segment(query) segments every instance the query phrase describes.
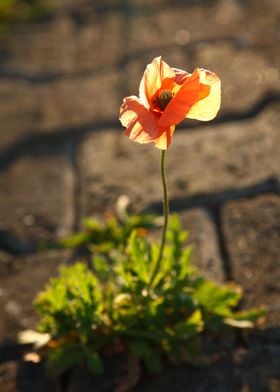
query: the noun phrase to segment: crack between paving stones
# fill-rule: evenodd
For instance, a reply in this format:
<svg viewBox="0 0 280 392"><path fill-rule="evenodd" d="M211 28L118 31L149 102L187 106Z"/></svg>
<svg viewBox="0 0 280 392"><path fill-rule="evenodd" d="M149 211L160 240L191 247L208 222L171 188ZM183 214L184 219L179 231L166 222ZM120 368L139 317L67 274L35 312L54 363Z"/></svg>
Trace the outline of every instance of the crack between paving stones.
<svg viewBox="0 0 280 392"><path fill-rule="evenodd" d="M94 4L91 4L88 12L94 12L99 20L105 17L109 14L119 14L126 15L127 9L124 5L125 1L121 0L119 2L115 2L111 4L109 10L106 5L101 2L91 2ZM197 0L193 0L188 2L184 2L184 0L166 0L161 4L161 8L166 10L170 9L174 10L175 8L180 9L187 7L192 9L196 4ZM76 7L71 4L64 10L63 16L69 15L77 24L78 26L87 24L84 21L83 14L79 12L77 7ZM155 9L155 4L137 4L137 3L132 6L133 15L150 16ZM213 4L213 0L205 0L201 3L208 8L212 4ZM160 8L156 8L157 12ZM214 0L215 3L218 0Z"/></svg>
<svg viewBox="0 0 280 392"><path fill-rule="evenodd" d="M11 255L30 254L36 252L36 247L34 243L27 243L22 240L9 231L7 230L2 230L1 228L0 233L0 250L1 250Z"/></svg>
<svg viewBox="0 0 280 392"><path fill-rule="evenodd" d="M74 218L73 216L72 232L77 232L80 228L80 221L81 213L80 215L81 210L80 205L80 197L81 193L80 178L78 166L77 161L77 147L79 143L71 143L70 148L70 152L69 156L70 162L72 169L74 178L73 191L73 212Z"/></svg>
<svg viewBox="0 0 280 392"><path fill-rule="evenodd" d="M209 214L215 226L218 242L218 244L222 260L224 276L226 281L232 281L233 279L233 272L232 265L229 252L228 253L226 237L223 230L222 217L222 209L220 205L219 207L213 208L209 211Z"/></svg>
<svg viewBox="0 0 280 392"><path fill-rule="evenodd" d="M232 200L237 200L247 198L253 198L259 195L266 194L280 194L280 183L276 177L272 177L250 186L228 189L220 192L212 193L196 194L192 196L188 196L173 198L170 199L170 208L172 212L179 212L186 209L197 208L195 207L202 208L213 209L221 206L225 203ZM153 202L144 211L152 211L161 212L161 202Z"/></svg>

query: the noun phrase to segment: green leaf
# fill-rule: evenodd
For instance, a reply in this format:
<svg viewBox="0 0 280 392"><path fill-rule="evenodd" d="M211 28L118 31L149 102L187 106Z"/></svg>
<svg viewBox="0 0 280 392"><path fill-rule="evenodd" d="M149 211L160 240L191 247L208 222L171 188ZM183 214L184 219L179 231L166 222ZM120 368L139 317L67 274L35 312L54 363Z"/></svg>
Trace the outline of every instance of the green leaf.
<svg viewBox="0 0 280 392"><path fill-rule="evenodd" d="M239 302L241 298L241 293L236 289L230 286L220 286L214 282L201 279L196 282L193 294L195 299L197 300L200 306L201 306L208 312L214 313L214 314L227 317L231 315L231 312L230 308L235 307Z"/></svg>
<svg viewBox="0 0 280 392"><path fill-rule="evenodd" d="M89 242L91 237L89 233L85 232L81 232L72 235L64 239L59 242L59 245L64 248L69 248L73 249L79 247L88 242Z"/></svg>
<svg viewBox="0 0 280 392"><path fill-rule="evenodd" d="M265 308L251 308L253 309L244 310L233 313L232 312L231 318L232 318L236 321L248 321L252 323L254 325L259 319L264 317L268 314L268 310Z"/></svg>
<svg viewBox="0 0 280 392"><path fill-rule="evenodd" d="M180 322L175 325L175 335L176 337L184 340L196 335L197 334L203 330L204 324L202 317L201 310L197 310L193 312L191 316L184 321Z"/></svg>
<svg viewBox="0 0 280 392"><path fill-rule="evenodd" d="M94 352L89 352L87 349L86 354L86 364L89 370L95 373L100 374L104 372L104 369L103 364L100 357L98 353Z"/></svg>
<svg viewBox="0 0 280 392"><path fill-rule="evenodd" d="M129 348L132 354L134 354L140 358L141 358L145 357L150 350L149 347L148 342L144 340L134 340L129 344Z"/></svg>
<svg viewBox="0 0 280 392"><path fill-rule="evenodd" d="M98 255L98 256L93 257L92 261L93 267L99 277L103 280L108 279L111 273L111 269L107 259L103 256L102 255Z"/></svg>
<svg viewBox="0 0 280 392"><path fill-rule="evenodd" d="M39 329L43 332L49 333L53 336L61 336L70 332L80 333L84 333L91 330L93 324L99 324L103 306L102 301L102 294L100 290L99 282L85 264L81 263L77 263L71 266L61 268L59 277L51 279L45 291L41 292L35 300L35 307L41 318L39 325Z"/></svg>
<svg viewBox="0 0 280 392"><path fill-rule="evenodd" d="M162 370L162 359L160 353L155 350L150 350L144 358L144 361L145 365L149 371L154 372L158 372Z"/></svg>
<svg viewBox="0 0 280 392"><path fill-rule="evenodd" d="M156 372L160 371L162 367L162 362L161 358L160 353L155 350L151 348L147 341L143 340L134 340L130 343L129 348L131 352L131 353L144 360L145 365L149 371Z"/></svg>
<svg viewBox="0 0 280 392"><path fill-rule="evenodd" d="M89 231L99 231L103 229L103 225L98 220L91 218L84 218L83 220L83 224L86 230Z"/></svg>
<svg viewBox="0 0 280 392"><path fill-rule="evenodd" d="M48 373L52 376L57 376L77 365L83 360L84 354L81 348L75 345L63 345L49 350L47 358L46 367Z"/></svg>

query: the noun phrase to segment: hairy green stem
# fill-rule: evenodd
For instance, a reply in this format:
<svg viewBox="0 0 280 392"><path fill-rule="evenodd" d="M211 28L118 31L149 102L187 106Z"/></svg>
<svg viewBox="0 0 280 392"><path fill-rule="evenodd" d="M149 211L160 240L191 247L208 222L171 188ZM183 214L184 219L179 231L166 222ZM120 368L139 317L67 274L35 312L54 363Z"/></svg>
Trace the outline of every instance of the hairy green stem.
<svg viewBox="0 0 280 392"><path fill-rule="evenodd" d="M151 287L157 274L159 270L162 258L166 240L166 235L168 223L169 211L168 189L167 184L167 179L165 169L165 162L166 150L162 150L161 155L161 175L163 191L163 206L164 224L162 229L161 242L159 254L156 262L154 270L152 274L151 279L149 283L149 288Z"/></svg>

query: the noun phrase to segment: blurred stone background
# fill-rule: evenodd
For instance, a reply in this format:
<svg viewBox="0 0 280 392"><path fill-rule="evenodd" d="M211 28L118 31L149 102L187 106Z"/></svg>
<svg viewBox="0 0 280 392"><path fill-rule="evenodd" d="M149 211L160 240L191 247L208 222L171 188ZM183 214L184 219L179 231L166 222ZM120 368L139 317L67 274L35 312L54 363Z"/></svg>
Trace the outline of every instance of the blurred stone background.
<svg viewBox="0 0 280 392"><path fill-rule="evenodd" d="M245 295L243 306L267 305L271 311L263 330L255 338L245 372L233 389L220 389L237 391L243 385L246 391L280 391L279 371L279 349L280 215L280 159L279 110L280 106L279 65L280 9L278 0L95 0L46 0L47 7L27 13L29 2L9 17L14 23L5 25L0 1L0 174L0 360L0 389L7 392L17 390L13 383L17 356L11 354L16 334L20 329L34 327L36 320L32 310L32 299L50 276L56 273L58 264L72 260L71 252L55 250L37 250L42 243L53 242L79 229L83 217L90 215L99 217L114 209L114 204L121 194L129 195L134 211L161 211L161 187L159 175L159 151L152 145L143 146L127 140L118 121L118 113L123 97L138 93L139 82L146 64L160 54L169 65L191 72L196 66L211 69L222 79L222 107L217 119L209 123L186 121L177 129L167 156L167 167L172 211L180 214L184 225L190 232L190 240L195 246L194 260L206 276L220 281L233 280L242 285ZM177 390L182 392L189 381L184 378Z"/></svg>

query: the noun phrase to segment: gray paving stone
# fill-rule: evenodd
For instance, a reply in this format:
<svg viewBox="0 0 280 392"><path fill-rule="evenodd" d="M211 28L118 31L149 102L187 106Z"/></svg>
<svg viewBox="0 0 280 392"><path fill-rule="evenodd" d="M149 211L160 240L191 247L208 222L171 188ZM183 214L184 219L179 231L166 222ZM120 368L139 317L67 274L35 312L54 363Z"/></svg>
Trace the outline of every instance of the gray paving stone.
<svg viewBox="0 0 280 392"><path fill-rule="evenodd" d="M279 326L280 319L279 296L280 288L279 284L280 280L280 228L279 224L280 216L280 198L276 195L269 194L260 196L255 198L228 202L223 209L223 226L233 274L233 279L243 287L244 291L244 306L257 306L264 305L268 306L271 311L268 320L268 325L273 326Z"/></svg>
<svg viewBox="0 0 280 392"><path fill-rule="evenodd" d="M188 231L189 236L188 238L188 242L193 247L192 262L199 270L204 277L219 282L223 282L225 279L224 268L220 253L217 233L214 224L209 214L206 210L197 208L182 212L180 215L181 224L183 229Z"/></svg>
<svg viewBox="0 0 280 392"><path fill-rule="evenodd" d="M0 138L1 150L4 151L8 147L29 136L41 134L47 134L50 132L64 132L71 128L76 127L78 132L79 127L83 128L87 124L93 124L103 121L109 121L113 119L117 121L119 113L120 100L118 75L113 72L90 77L90 76L76 79L64 78L45 84L31 85L25 81L19 80L0 80L0 117L2 122L1 127Z"/></svg>
<svg viewBox="0 0 280 392"><path fill-rule="evenodd" d="M0 139L1 151L25 137L42 132L51 132L55 129L65 129L106 120L117 120L119 107L122 95L119 91L121 81L118 73L119 59L122 53L120 44L123 31L121 18L114 14L104 15L100 18L93 13L91 20L85 23L82 28L77 28L74 21L66 11L65 16L61 15L45 23L22 26L6 37L0 37L0 48L5 55L0 59L0 110L1 126Z"/></svg>
<svg viewBox="0 0 280 392"><path fill-rule="evenodd" d="M279 133L277 129L277 106L265 112L255 119L250 121L237 124L222 125L214 127L210 125L202 130L198 128L192 131L177 131L167 154L167 171L169 186L169 192L172 208L176 210L197 200L197 198L207 196L207 200L212 199L219 201L228 195L235 194L245 194L253 187L261 187L269 179L275 181L279 178L280 158L278 149L279 141ZM131 200L133 208L137 210L143 209L154 203L160 203L162 196L161 182L159 173L160 157L160 151L151 144L143 145L130 141L119 129L104 133L94 134L86 138L80 149L78 156L78 164L81 181L81 199L80 204L82 217L92 213L99 214L112 209L118 197L122 194L127 194Z"/></svg>
<svg viewBox="0 0 280 392"><path fill-rule="evenodd" d="M170 46L177 46L188 52L189 44L200 43L204 41L227 40L228 38L240 46L267 42L271 45L277 45L272 38L277 33L278 25L277 19L279 12L277 1L273 0L267 1L265 5L255 1L248 1L241 3L237 1L220 0L208 2L203 1L159 1L152 3L148 0L139 0L128 4L126 9L127 27L130 33L130 39L128 43L128 51L132 53L141 50L156 50ZM267 30L269 34L261 34Z"/></svg>
<svg viewBox="0 0 280 392"><path fill-rule="evenodd" d="M98 15L94 12L88 12L85 17L81 25L77 26L74 19L70 15L70 8L64 5L65 10L61 12L55 17L48 22L30 25L22 26L15 30L7 37L1 39L0 44L8 54L2 61L2 66L5 72L11 75L20 76L27 79L36 75L46 77L62 73L67 74L75 72L100 71L102 67L116 66L119 60L121 39L123 34L122 21L118 14ZM85 8L82 9L87 12Z"/></svg>
<svg viewBox="0 0 280 392"><path fill-rule="evenodd" d="M68 145L57 147L47 145L38 147L36 150L20 152L18 158L11 162L1 174L0 179L0 229L4 241L16 242L17 236L21 242L34 243L53 240L65 235L71 231L73 227L74 213L74 176L72 164L69 157L70 150Z"/></svg>
<svg viewBox="0 0 280 392"><path fill-rule="evenodd" d="M15 339L18 332L24 329L34 329L38 320L36 315L32 307L32 302L39 291L43 289L49 278L57 275L59 265L68 263L71 258L71 252L65 251L50 250L45 252L31 255L12 257L9 271L0 271L0 301L2 312L0 322L0 342L9 339Z"/></svg>
<svg viewBox="0 0 280 392"><path fill-rule="evenodd" d="M41 114L40 101L41 101L36 89L31 89L25 81L13 81L0 79L0 116L1 120L0 143L2 152L7 147L17 141L21 137L25 136L28 130L32 128L37 130L40 126Z"/></svg>
<svg viewBox="0 0 280 392"><path fill-rule="evenodd" d="M120 100L118 93L119 84L118 76L113 72L109 73L101 74L94 77L87 77L75 79L62 79L48 85L44 86L37 92L41 94L42 101L41 110L41 123L40 127L43 131L51 130L54 128L64 128L97 122L103 120L118 119Z"/></svg>

